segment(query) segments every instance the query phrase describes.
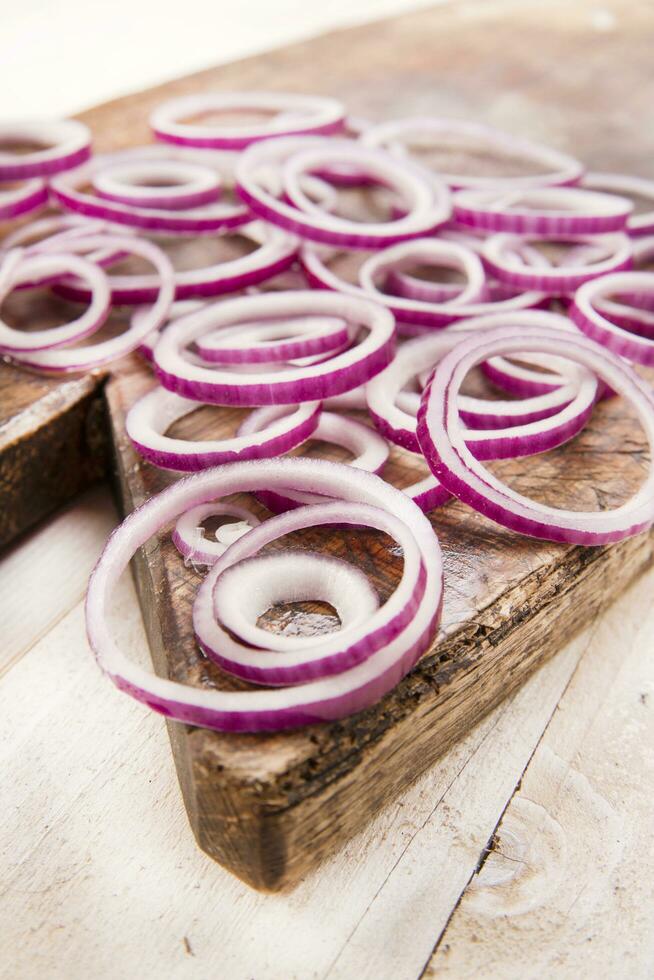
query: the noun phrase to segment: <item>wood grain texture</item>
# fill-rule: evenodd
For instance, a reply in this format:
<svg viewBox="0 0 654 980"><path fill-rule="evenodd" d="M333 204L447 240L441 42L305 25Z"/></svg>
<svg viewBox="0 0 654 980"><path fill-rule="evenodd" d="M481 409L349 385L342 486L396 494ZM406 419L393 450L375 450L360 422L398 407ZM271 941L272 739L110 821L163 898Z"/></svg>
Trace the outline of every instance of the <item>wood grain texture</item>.
<svg viewBox="0 0 654 980"><path fill-rule="evenodd" d="M652 539L647 535L607 549L568 548L523 540L496 528L457 503L433 515L446 557L447 586L443 626L436 646L389 696L371 710L341 723L273 736L227 736L177 725L169 727L186 806L200 846L258 889L277 889L296 882L308 868L356 831L504 696L652 560ZM649 4L608 4L600 23L590 2L571 9L557 2L549 5L546 21L540 4L488 3L460 4L330 36L176 82L93 110L83 116L96 133L98 149L132 144L147 138L147 112L162 98L206 88L258 88L326 92L343 97L353 112L376 118L431 112L481 119L538 138L582 156L592 167L649 173L654 157L654 131L648 125L651 101L647 92L654 18ZM496 470L522 491L553 503L608 507L621 500L638 484L647 463L632 420L617 404L603 404L586 432L566 449L531 461L499 464ZM199 656L190 630L190 603L199 578L184 565L165 536L138 555L137 578L156 670L191 684L222 687L233 683ZM127 511L172 479L140 463L125 440L123 414L150 381L136 360L123 363L107 390L123 504ZM400 563L382 536L370 534L327 535L317 531L297 537L302 546L327 546L334 554L349 554L369 570L382 596L389 594ZM235 414L225 411L189 419L186 426L198 436L234 431ZM387 473L401 485L411 479L408 459L397 453ZM606 63L621 65L621 72L606 73Z"/></svg>
<svg viewBox="0 0 654 980"><path fill-rule="evenodd" d="M11 600L0 603L0 678L63 616L83 598L90 573L100 553L102 543L118 520L107 486L96 486L85 493L44 526L24 535L18 544L6 551L0 562L0 596L11 596Z"/></svg>
<svg viewBox="0 0 654 980"><path fill-rule="evenodd" d="M170 731L187 808L199 845L256 888L275 889L296 882L311 865L352 834L521 681L653 559L649 535L606 549L569 548L524 540L495 527L457 503L432 516L445 552L447 581L443 625L436 646L389 696L371 710L339 723L279 735L227 736L171 724ZM648 171L654 137L643 124L650 111L639 82L646 76L653 19L646 5L611 6L613 30L602 33L594 24L590 3L572 11L553 3L546 24L535 6L508 4L460 5L338 34L184 80L95 110L84 119L121 146L145 137L147 112L162 97L205 88L256 87L327 91L343 96L353 112L379 117L432 111L485 119L576 152L594 167ZM497 464L495 469L523 492L555 504L604 508L613 506L637 487L647 462L636 426L619 404L603 404L585 433L566 449L532 460ZM190 606L198 581L163 534L137 558L137 579L157 671L205 687L228 687L234 684L199 655L190 629ZM125 509L131 508L172 480L138 461L124 437L120 418L150 381L137 367L112 381L108 393ZM400 564L381 535L348 533L335 536L316 531L298 536L296 543L348 555L369 570L383 598L391 589ZM234 431L238 412L203 412L187 420L184 431L199 438ZM411 479L408 458L396 452L385 474L402 485ZM603 68L607 61L623 64L624 72L609 85ZM503 60L488 57L490 35ZM629 97L628 119L621 109Z"/></svg>
<svg viewBox="0 0 654 980"><path fill-rule="evenodd" d="M333 856L307 874L295 890L274 894L258 894L195 848L178 791L167 738L160 719L107 684L88 653L81 603L0 679L0 795L5 805L0 831L0 948L0 978L34 977L45 980L132 980L137 963L140 977L191 980L218 975L227 980L417 980L435 944L452 958L451 976L489 976L484 957L498 967L492 976L505 976L512 958L528 968L527 956L540 965L559 950L555 967L531 976L587 976L588 969L572 970L576 957L593 956L593 978L622 976L617 957L628 956L629 976L649 976L650 932L633 913L650 909L654 855L648 844L648 806L654 778L643 733L654 683L654 660L642 654L654 644L653 569L489 715ZM602 829L588 821L585 809L565 817L566 850L552 854L533 836L519 840L538 860L533 873L541 903L530 911L525 943L519 941L524 912L510 917L514 930L504 930L506 902L499 917L483 917L483 928L459 931L456 907L490 850L506 850L512 838L496 828L528 765L529 797L549 808L558 805L549 781L550 767L537 765L544 730L566 722L565 758L603 794L622 817L619 860L605 876ZM582 897L551 929L551 892L543 887L560 860L565 866L564 882L595 882L590 894L603 902L597 916ZM140 660L147 646L132 585L126 576L116 597L124 651ZM67 558L60 542L48 550L46 562L53 571ZM511 881L484 882L499 897L512 891ZM609 721L604 745L599 737L603 718ZM104 532L96 527L95 550L101 548Z"/></svg>
<svg viewBox="0 0 654 980"><path fill-rule="evenodd" d="M93 375L60 381L39 378L9 365L0 365L0 522L0 549L56 508L105 476L107 459L106 426L102 393L103 378Z"/></svg>
<svg viewBox="0 0 654 980"><path fill-rule="evenodd" d="M651 748L654 736L652 637L645 617L618 616L616 608L599 623L594 642L599 655L582 659L489 844L488 852L457 907L424 976L429 978L524 977L652 977L654 949L650 903L637 896L643 873L643 856L650 853L654 828L648 780L654 770ZM629 598L633 608L651 609L652 575L636 584Z"/></svg>

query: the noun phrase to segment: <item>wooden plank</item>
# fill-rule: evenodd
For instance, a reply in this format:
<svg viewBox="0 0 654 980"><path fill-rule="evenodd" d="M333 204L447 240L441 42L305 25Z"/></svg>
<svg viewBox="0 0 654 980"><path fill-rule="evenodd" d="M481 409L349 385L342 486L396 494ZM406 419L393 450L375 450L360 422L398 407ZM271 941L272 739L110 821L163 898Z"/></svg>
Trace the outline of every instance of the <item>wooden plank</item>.
<svg viewBox="0 0 654 980"><path fill-rule="evenodd" d="M202 847L257 887L275 889L299 879L313 863L353 833L513 688L603 603L606 591L616 592L652 560L651 539L646 536L610 549L568 549L524 541L490 526L457 504L436 515L433 521L444 543L448 574L444 625L438 646L392 694L372 710L340 724L272 737L227 737L174 725L170 729L182 786L194 830ZM600 31L593 3L583 2L572 11L558 1L550 5L545 24L539 5L471 3L430 11L324 38L176 82L94 110L84 116L98 136L98 149L131 144L147 137L147 111L161 98L209 86L323 91L342 96L354 112L378 117L432 111L485 119L576 152L594 166L645 172L654 156L654 134L646 124L650 104L646 93L653 14L647 3L607 4ZM630 419L613 405L603 405L586 434L565 451L526 463L505 463L497 469L522 490L555 503L553 487L562 487L576 506L611 506L638 483L646 462ZM139 585L157 669L190 683L221 686L230 682L200 659L189 630L189 604L196 580L165 540L139 557ZM133 360L118 367L108 395L126 509L169 481L136 460L121 431L124 412L148 380ZM347 550L376 570L378 589L386 596L399 565L374 536L341 536L328 542L332 550ZM209 423L215 434L233 429L234 413L223 412L217 423L191 418L187 429L200 436ZM411 479L407 461L396 454L388 473L399 481ZM592 113L579 83L580 51L594 99ZM504 61L488 57L490 34ZM622 65L622 72L606 77L606 62ZM223 239L191 247L223 248ZM316 534L303 536L308 545L323 540Z"/></svg>
<svg viewBox="0 0 654 980"><path fill-rule="evenodd" d="M170 732L190 821L201 846L257 888L276 889L296 881L427 767L573 632L652 560L652 538L645 536L609 549L568 548L517 539L456 504L433 516L446 555L447 585L443 627L436 647L395 691L370 711L340 723L282 735L233 737L171 725ZM556 2L545 23L536 5L462 4L362 28L205 73L97 109L83 117L114 146L145 139L147 112L160 98L206 87L266 87L326 91L342 96L355 113L381 116L432 111L484 118L580 154L594 167L647 171L654 147L654 137L644 124L650 110L640 82L649 72L649 47L654 17L645 4L609 5L612 27L587 44L588 31L596 31L592 4L584 3L573 11ZM565 450L526 462L497 464L496 470L521 490L553 503L606 507L614 505L639 483L646 461L632 421L618 405L602 405L587 432ZM190 630L190 604L198 581L163 536L138 559L138 582L156 667L160 672L197 685L224 687L233 683L199 656ZM149 381L136 367L112 380L108 393L125 509L132 508L172 479L138 462L125 437L121 419ZM374 535L341 534L328 540L317 531L300 539L307 546L325 545L375 570L375 585L387 596L398 564ZM200 438L234 431L237 413L202 410L177 429ZM403 486L411 479L408 458L396 452L386 474ZM595 99L592 114L579 87L580 51ZM619 78L606 85L605 62L624 65ZM486 55L491 32L495 49L505 53L501 67ZM538 31L537 58L530 43ZM629 117L621 110L629 98Z"/></svg>
<svg viewBox="0 0 654 980"><path fill-rule="evenodd" d="M191 978L219 973L221 980L345 977L415 979L463 887L473 873L499 815L592 634L581 635L481 723L341 851L313 872L290 894L259 895L214 864L193 847L174 782L174 772L161 722L106 684L88 653L80 604L0 680L0 792L5 805L0 837L3 882L0 888L0 977L37 976L45 978L132 977L137 963L143 977ZM115 598L122 641L133 657L140 658L147 647L132 586L127 578ZM396 930L401 937L411 930L410 943L391 942L389 962L380 966L378 954ZM633 617L634 602L620 612Z"/></svg>
<svg viewBox="0 0 654 980"><path fill-rule="evenodd" d="M652 749L654 742L654 664L650 655L654 642L654 619L651 602L654 578L650 573L599 622L591 656L582 661L492 839L488 856L468 887L426 971L425 977L499 976L507 978L543 977L651 977L654 969L654 937L651 927L651 844L654 828L651 803Z"/></svg>
<svg viewBox="0 0 654 980"><path fill-rule="evenodd" d="M0 367L0 491L2 502L0 509L0 548L87 487L106 476L107 445L102 392L103 378L92 374L84 377L58 381L39 378L3 363Z"/></svg>
<svg viewBox="0 0 654 980"><path fill-rule="evenodd" d="M11 596L11 601L3 602L0 611L0 633L2 640L0 651L0 676L7 670L80 601L84 594L90 572L110 531L118 520L106 487L98 487L90 490L45 526L24 537L20 543L6 553L0 562L0 595Z"/></svg>

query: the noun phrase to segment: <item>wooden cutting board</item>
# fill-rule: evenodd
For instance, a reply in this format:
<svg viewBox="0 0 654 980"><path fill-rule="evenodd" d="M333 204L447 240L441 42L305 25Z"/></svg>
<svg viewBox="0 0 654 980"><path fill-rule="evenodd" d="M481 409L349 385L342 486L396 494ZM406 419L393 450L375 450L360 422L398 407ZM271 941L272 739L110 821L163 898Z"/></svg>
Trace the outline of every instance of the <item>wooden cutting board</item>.
<svg viewBox="0 0 654 980"><path fill-rule="evenodd" d="M557 649L652 561L654 538L650 533L607 548L588 549L531 541L503 531L457 502L431 515L445 554L446 588L442 627L433 648L404 681L375 707L341 722L272 735L225 735L169 722L169 731L185 802L199 846L256 888L275 890L295 883L312 864L349 837ZM593 169L616 169L654 177L651 66L654 12L648 3L515 3L458 3L324 37L193 76L97 108L80 117L93 128L99 151L148 141L147 114L161 99L207 89L270 89L331 94L343 98L353 113L375 119L430 113L480 120L544 141L582 157ZM0 375L0 420L0 472L9 513L2 526L5 541L87 481L101 475L106 458L102 406L107 405L116 482L126 512L175 479L139 461L126 438L123 423L126 410L153 380L136 356L117 365L105 387L101 376L59 383L35 379L3 366ZM530 460L495 463L492 468L520 491L556 505L604 509L633 493L648 465L641 434L622 404L602 403L585 432L565 448ZM211 689L239 686L198 654L190 626L190 607L200 576L185 566L165 533L138 554L135 572L155 666L159 673ZM320 547L364 566L385 598L396 580L401 561L381 534L317 530L297 536L293 546ZM174 429L198 438L233 433L240 413L224 409L201 409ZM281 609L269 616L271 627L323 631L333 625L325 608L316 605ZM385 475L402 487L417 478L406 454L394 453ZM207 240L177 249L180 262L217 253L226 243ZM16 315L46 321L51 311L29 305Z"/></svg>

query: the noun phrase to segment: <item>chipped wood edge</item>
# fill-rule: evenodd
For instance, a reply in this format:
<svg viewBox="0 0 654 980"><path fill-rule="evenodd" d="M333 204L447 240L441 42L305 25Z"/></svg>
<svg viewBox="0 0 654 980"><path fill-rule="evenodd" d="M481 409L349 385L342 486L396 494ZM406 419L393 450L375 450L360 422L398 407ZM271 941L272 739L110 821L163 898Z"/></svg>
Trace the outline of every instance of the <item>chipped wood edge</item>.
<svg viewBox="0 0 654 980"><path fill-rule="evenodd" d="M6 545L45 516L89 486L105 477L107 470L107 428L103 395L105 375L92 374L61 384L0 425L0 484L3 505L0 509L0 548Z"/></svg>

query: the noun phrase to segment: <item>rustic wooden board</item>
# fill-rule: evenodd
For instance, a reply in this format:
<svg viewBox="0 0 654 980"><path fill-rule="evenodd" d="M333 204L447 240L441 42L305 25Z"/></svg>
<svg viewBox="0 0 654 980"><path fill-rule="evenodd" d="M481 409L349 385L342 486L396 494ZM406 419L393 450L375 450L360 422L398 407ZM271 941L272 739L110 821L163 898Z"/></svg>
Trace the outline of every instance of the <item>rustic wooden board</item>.
<svg viewBox="0 0 654 980"><path fill-rule="evenodd" d="M58 381L36 377L6 364L0 370L0 548L90 484L107 475L107 453L105 409L102 391L105 378L95 375Z"/></svg>
<svg viewBox="0 0 654 980"><path fill-rule="evenodd" d="M443 625L437 644L412 673L376 707L344 722L273 736L225 736L172 723L169 728L186 805L199 845L245 880L259 888L276 889L297 881L307 867L349 836L512 689L652 559L652 538L646 535L607 549L570 548L528 541L501 531L457 503L433 515L446 557L447 581ZM98 148L128 145L147 138L147 112L161 98L205 88L268 88L332 93L344 97L353 112L379 118L408 113L435 112L485 120L545 140L580 155L593 166L648 173L654 149L648 88L653 16L647 4L607 4L598 15L593 4L548 5L546 23L541 5L479 3L456 5L330 36L186 79L95 109L84 117L96 132ZM566 449L530 461L498 464L497 469L521 490L554 503L607 507L624 498L640 480L647 461L630 417L616 404L603 405L586 432ZM199 656L190 631L190 602L198 581L163 535L138 557L137 578L156 669L189 683L223 687L233 683ZM123 435L123 413L151 381L135 360L123 363L107 390L124 509L130 509L172 479L139 462ZM352 553L371 571L382 596L391 588L400 563L381 536L350 533L333 537L318 531L302 536L301 544L326 544L333 553ZM236 413L204 410L180 425L199 436L233 431ZM387 472L392 479L410 481L406 463L397 453ZM306 627L325 628L319 609L296 611ZM606 65L620 65L620 72L606 72Z"/></svg>

